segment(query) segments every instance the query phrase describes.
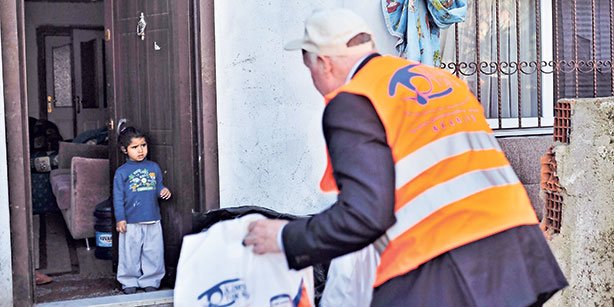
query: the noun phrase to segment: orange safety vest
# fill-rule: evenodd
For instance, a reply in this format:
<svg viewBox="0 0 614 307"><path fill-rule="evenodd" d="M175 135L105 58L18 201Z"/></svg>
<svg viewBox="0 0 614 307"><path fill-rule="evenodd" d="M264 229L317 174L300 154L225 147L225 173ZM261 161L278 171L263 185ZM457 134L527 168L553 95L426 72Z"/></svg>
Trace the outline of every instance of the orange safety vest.
<svg viewBox="0 0 614 307"><path fill-rule="evenodd" d="M378 267L374 287L378 286L390 279L404 274L424 263L450 250L514 227L539 223L525 190L498 144L484 117L482 107L463 81L440 69L394 57L380 56L372 59L356 74L350 82L325 97L327 103L342 91L364 96L370 100L383 124L395 165L395 209L396 222L376 244L381 252L381 262ZM320 184L323 191L337 191L329 158L328 165Z"/></svg>

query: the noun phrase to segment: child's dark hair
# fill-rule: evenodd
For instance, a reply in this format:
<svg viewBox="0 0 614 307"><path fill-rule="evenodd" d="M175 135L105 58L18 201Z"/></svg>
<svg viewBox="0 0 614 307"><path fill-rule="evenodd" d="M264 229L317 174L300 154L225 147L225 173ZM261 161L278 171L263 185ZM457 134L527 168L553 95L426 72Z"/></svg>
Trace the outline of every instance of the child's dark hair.
<svg viewBox="0 0 614 307"><path fill-rule="evenodd" d="M147 140L147 136L135 127L130 126L122 129L118 137L118 144L120 148L127 148L130 144L133 138L145 138L146 142Z"/></svg>

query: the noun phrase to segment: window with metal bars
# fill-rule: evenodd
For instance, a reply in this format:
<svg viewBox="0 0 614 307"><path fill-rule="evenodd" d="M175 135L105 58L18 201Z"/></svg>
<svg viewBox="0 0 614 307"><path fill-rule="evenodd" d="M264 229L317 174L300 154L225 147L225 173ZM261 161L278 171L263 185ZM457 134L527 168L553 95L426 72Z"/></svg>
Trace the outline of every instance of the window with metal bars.
<svg viewBox="0 0 614 307"><path fill-rule="evenodd" d="M555 73L556 85L555 94L556 98L580 98L614 96L614 72L612 68L612 60L614 56L613 42L614 38L614 5L611 0L568 0L566 1L554 1L555 17L555 59L557 64Z"/></svg>
<svg viewBox="0 0 614 307"><path fill-rule="evenodd" d="M466 81L482 104L491 127L495 129L506 129L552 127L554 118L554 104L560 98L614 96L614 73L612 69L614 30L614 5L611 0L516 0L512 1L494 0L477 0L468 2L466 21L442 32L442 68L449 70Z"/></svg>

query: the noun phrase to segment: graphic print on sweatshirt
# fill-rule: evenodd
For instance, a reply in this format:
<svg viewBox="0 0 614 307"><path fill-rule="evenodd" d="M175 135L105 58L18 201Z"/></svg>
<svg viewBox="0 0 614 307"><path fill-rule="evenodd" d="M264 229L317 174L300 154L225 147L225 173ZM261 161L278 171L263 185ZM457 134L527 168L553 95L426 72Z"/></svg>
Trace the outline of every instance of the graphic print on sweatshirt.
<svg viewBox="0 0 614 307"><path fill-rule="evenodd" d="M130 184L130 188L132 192L139 192L146 191L155 190L156 186L156 176L155 172L150 172L146 169L138 169L128 176L128 180Z"/></svg>

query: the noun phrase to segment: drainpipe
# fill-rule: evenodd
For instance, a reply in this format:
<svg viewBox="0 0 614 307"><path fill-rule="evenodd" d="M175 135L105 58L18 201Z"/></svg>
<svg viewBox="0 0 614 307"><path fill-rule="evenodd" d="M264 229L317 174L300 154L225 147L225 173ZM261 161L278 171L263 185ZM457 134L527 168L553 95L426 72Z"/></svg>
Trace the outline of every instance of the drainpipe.
<svg viewBox="0 0 614 307"><path fill-rule="evenodd" d="M28 119L25 76L24 13L23 0L15 1L0 1L0 30L2 34L0 44L2 48L2 63L4 106L4 122L6 127L8 199L10 215L10 223L12 254L13 306L31 306L33 302L33 262L30 253L33 248L31 236L31 227L32 219L31 204L30 163L29 158L28 125Z"/></svg>

